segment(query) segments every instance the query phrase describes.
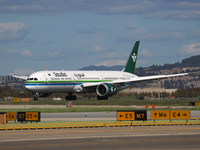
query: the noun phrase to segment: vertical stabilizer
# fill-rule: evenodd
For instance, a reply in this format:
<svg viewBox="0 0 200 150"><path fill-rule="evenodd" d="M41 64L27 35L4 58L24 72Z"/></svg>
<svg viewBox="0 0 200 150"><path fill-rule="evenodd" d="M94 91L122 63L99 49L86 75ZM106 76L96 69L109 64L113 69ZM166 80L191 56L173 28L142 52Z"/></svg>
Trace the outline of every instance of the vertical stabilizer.
<svg viewBox="0 0 200 150"><path fill-rule="evenodd" d="M139 44L140 41L136 41L134 46L131 52L125 67L123 71L126 72L128 72L134 74L135 70L135 68L137 57L138 52Z"/></svg>

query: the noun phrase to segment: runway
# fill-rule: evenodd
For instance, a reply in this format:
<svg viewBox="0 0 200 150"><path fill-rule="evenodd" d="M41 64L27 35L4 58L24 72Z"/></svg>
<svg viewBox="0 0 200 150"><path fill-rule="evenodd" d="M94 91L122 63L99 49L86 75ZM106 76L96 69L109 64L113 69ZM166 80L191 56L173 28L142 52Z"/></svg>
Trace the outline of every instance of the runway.
<svg viewBox="0 0 200 150"><path fill-rule="evenodd" d="M116 127L112 128L108 127L98 128L67 129L53 130L32 130L23 131L6 131L0 132L0 149L31 149L29 150L36 149L88 149L113 149L117 150L124 149L135 149L133 148L142 149L151 149L149 150L161 149L184 150L186 149L195 150L199 149L200 145L200 126L196 126L148 126L142 127L138 126L131 129L130 127Z"/></svg>
<svg viewBox="0 0 200 150"><path fill-rule="evenodd" d="M74 112L72 113L42 113L41 116L41 121L107 121L116 120L116 112Z"/></svg>

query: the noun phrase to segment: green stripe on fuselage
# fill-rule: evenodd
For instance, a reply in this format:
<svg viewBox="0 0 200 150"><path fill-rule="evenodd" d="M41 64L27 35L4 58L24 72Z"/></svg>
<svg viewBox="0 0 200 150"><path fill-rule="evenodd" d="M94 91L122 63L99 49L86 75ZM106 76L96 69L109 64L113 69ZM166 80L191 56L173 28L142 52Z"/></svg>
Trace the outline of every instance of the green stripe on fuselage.
<svg viewBox="0 0 200 150"><path fill-rule="evenodd" d="M82 82L110 82L113 80L48 80L44 81L26 81L26 83L42 83L46 82L51 83L66 83L79 82L79 83Z"/></svg>

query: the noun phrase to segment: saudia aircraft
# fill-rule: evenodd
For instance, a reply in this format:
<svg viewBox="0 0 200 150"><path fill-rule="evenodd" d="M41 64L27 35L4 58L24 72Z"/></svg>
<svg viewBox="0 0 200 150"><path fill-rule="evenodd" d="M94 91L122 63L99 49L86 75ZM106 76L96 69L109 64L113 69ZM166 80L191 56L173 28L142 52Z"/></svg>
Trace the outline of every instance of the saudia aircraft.
<svg viewBox="0 0 200 150"><path fill-rule="evenodd" d="M111 96L115 95L119 91L123 90L131 86L135 83L163 79L178 76L187 75L187 73L167 75L159 75L140 77L134 74L138 51L139 41L137 41L134 46L131 52L124 69L121 71L42 71L36 72L32 74L28 77L14 76L12 77L20 78L26 80L25 88L32 92L34 96L34 100L38 100L39 97L46 97L53 93L68 93L65 100L76 100L76 97L74 93L97 93L97 100L107 100Z"/></svg>

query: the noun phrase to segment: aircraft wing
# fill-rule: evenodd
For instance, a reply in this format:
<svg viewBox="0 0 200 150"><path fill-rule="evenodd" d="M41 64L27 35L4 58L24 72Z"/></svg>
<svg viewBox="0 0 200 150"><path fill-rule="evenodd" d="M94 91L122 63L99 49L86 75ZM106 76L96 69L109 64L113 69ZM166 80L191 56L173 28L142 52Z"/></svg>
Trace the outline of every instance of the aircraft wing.
<svg viewBox="0 0 200 150"><path fill-rule="evenodd" d="M17 78L24 80L27 80L28 78L28 76L16 76L12 74L11 75L12 77Z"/></svg>
<svg viewBox="0 0 200 150"><path fill-rule="evenodd" d="M166 78L179 76L188 75L188 73L183 73L179 74L165 75L157 75L151 76L139 77L135 77L131 79L125 80L115 80L111 82L107 82L107 83L116 84L122 84L129 83L133 84L139 82L151 81L153 80L166 79ZM83 83L82 86L85 87L89 87L96 86L103 83L104 82L101 82L97 83Z"/></svg>
<svg viewBox="0 0 200 150"><path fill-rule="evenodd" d="M188 75L188 73L182 73L180 74L165 75L156 75L152 76L138 77L133 78L128 80L118 81L117 80L112 82L113 84L122 83L129 83L133 84L137 82L142 82L155 80L164 79L171 77L181 76L186 75Z"/></svg>

